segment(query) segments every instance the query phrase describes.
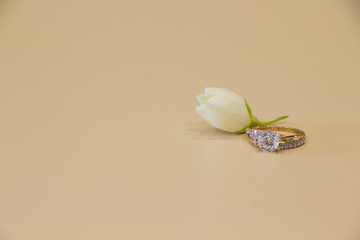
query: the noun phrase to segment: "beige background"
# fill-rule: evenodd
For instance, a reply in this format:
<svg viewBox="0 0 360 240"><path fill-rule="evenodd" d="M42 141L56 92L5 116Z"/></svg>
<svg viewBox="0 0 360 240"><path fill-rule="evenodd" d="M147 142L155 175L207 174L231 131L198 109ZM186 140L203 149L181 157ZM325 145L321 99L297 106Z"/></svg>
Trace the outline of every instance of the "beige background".
<svg viewBox="0 0 360 240"><path fill-rule="evenodd" d="M2 0L0 4L0 240L127 239L261 240L265 239L288 240L360 240L360 168L359 127L360 34L360 5L358 1L342 0L245 1L165 0L140 1L128 0L87 1L83 0L48 1L34 0ZM282 124L306 130L309 142L301 148L273 154L259 151L248 143L246 136L221 132L206 124L195 111L196 97L207 86L229 88L247 99L259 119L268 120L283 114L292 116Z"/></svg>

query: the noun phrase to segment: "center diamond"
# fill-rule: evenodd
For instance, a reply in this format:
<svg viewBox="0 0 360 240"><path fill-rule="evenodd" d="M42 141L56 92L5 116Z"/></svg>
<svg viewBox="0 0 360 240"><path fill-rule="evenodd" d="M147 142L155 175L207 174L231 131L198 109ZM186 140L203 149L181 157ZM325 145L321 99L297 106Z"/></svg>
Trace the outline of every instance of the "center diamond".
<svg viewBox="0 0 360 240"><path fill-rule="evenodd" d="M262 131L258 137L257 140L257 144L261 150L263 150L271 152L275 151L279 145L279 133L272 132L268 131Z"/></svg>

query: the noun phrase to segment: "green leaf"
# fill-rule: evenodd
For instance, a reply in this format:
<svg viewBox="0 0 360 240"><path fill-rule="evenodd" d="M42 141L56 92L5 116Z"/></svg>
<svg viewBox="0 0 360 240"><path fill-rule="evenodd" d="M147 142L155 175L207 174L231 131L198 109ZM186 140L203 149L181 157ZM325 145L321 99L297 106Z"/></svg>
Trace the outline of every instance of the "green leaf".
<svg viewBox="0 0 360 240"><path fill-rule="evenodd" d="M249 114L250 118L251 120L252 118L252 111L249 105L248 104L246 99L243 100L245 100L245 104Z"/></svg>
<svg viewBox="0 0 360 240"><path fill-rule="evenodd" d="M251 127L251 121L250 123L243 128L243 129L236 131L236 133L240 134L244 134L246 131L246 129Z"/></svg>
<svg viewBox="0 0 360 240"><path fill-rule="evenodd" d="M236 131L236 133L241 134L245 133L247 128L251 127L251 123L253 122L250 122L250 123L246 125L243 129ZM243 99L245 100L245 104L249 114L250 119L252 120L253 114L252 116L252 111L246 100L247 99Z"/></svg>

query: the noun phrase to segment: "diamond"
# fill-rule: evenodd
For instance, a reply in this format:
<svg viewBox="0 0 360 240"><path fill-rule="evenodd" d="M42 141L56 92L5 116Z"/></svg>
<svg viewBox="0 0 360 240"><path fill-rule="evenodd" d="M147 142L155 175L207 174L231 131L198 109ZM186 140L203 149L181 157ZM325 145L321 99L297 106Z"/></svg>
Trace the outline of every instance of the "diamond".
<svg viewBox="0 0 360 240"><path fill-rule="evenodd" d="M263 150L271 152L275 151L279 145L279 134L274 132L266 131L261 131L260 135L257 138L257 143L260 149Z"/></svg>
<svg viewBox="0 0 360 240"><path fill-rule="evenodd" d="M258 130L254 130L251 135L251 137L255 140L256 140L258 132Z"/></svg>
<svg viewBox="0 0 360 240"><path fill-rule="evenodd" d="M247 134L249 134L249 136L252 140L256 141L257 140L257 136L260 131L261 133L261 130L259 130L247 129Z"/></svg>

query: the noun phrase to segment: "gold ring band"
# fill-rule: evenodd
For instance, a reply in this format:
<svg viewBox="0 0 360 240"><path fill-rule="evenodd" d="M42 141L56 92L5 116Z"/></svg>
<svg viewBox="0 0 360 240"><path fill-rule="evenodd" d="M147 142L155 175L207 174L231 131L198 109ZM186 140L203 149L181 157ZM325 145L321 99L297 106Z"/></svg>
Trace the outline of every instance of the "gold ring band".
<svg viewBox="0 0 360 240"><path fill-rule="evenodd" d="M256 146L263 150L271 152L279 150L283 150L298 147L304 144L306 140L305 137L305 132L299 129L281 126L257 126L259 127L254 127L246 129L246 132L251 142ZM283 132L292 133L292 135L284 135L276 132Z"/></svg>

